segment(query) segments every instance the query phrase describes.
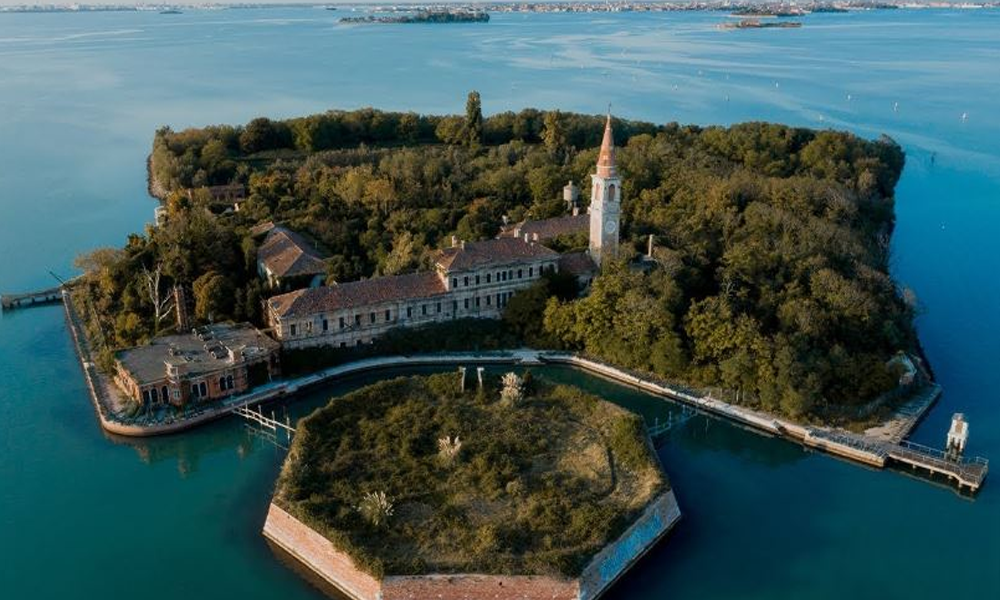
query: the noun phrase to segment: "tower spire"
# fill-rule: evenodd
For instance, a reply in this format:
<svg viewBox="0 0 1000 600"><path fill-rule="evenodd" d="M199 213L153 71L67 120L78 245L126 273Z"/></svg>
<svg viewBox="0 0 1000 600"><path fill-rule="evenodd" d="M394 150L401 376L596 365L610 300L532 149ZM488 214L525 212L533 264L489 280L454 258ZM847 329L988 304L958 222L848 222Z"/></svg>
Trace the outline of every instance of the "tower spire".
<svg viewBox="0 0 1000 600"><path fill-rule="evenodd" d="M597 175L604 177L614 177L617 175L616 168L616 162L614 142L610 109L610 103L600 151L597 164Z"/></svg>

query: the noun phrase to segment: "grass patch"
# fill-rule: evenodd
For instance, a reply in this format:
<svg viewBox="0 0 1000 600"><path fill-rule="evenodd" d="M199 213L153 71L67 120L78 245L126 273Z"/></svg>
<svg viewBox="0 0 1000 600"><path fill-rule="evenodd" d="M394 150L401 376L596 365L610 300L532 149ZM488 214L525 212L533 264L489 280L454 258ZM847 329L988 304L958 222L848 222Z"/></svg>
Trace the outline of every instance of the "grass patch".
<svg viewBox="0 0 1000 600"><path fill-rule="evenodd" d="M531 380L525 382L523 398L513 405L500 401L499 381L491 381L483 391L460 392L457 373L386 380L334 400L299 423L296 437L279 479L274 501L350 555L361 568L376 576L434 573L475 573L577 576L595 553L618 536L666 484L639 417L576 388ZM383 492L392 502L387 515L373 496Z"/></svg>

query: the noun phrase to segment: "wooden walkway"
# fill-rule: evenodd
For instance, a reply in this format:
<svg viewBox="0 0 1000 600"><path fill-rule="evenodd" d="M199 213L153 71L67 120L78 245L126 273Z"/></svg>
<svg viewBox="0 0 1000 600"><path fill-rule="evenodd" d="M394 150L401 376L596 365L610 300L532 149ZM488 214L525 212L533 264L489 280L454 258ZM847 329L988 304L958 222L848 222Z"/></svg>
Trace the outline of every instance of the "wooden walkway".
<svg viewBox="0 0 1000 600"><path fill-rule="evenodd" d="M0 308L5 311L42 305L56 303L62 301L62 286L58 286L49 289L19 294L12 294L0 295Z"/></svg>
<svg viewBox="0 0 1000 600"><path fill-rule="evenodd" d="M897 463L911 466L915 469L926 469L928 473L945 477L955 482L961 491L966 488L971 492L977 492L988 472L988 460L980 457L969 457L949 458L943 451L904 440L894 445L887 445L886 449L888 457Z"/></svg>
<svg viewBox="0 0 1000 600"><path fill-rule="evenodd" d="M929 474L943 477L955 483L960 491L965 490L974 493L980 488L988 472L988 460L980 457L948 457L944 451L903 440L897 443L879 441L870 437L857 435L845 432L821 429L811 429L807 441L807 445L835 453L877 467L884 467L892 465L909 466L914 469L923 469Z"/></svg>

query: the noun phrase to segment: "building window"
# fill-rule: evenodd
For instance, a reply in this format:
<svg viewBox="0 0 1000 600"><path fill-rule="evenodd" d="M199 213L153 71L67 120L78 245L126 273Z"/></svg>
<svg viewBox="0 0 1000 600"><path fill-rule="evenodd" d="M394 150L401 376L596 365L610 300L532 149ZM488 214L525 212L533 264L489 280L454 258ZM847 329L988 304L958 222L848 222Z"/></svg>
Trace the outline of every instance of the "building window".
<svg viewBox="0 0 1000 600"><path fill-rule="evenodd" d="M290 327L290 335L294 337L297 333L297 328L296 324L291 324Z"/></svg>
<svg viewBox="0 0 1000 600"><path fill-rule="evenodd" d="M346 342L340 342L340 348L345 348L346 346Z"/></svg>
<svg viewBox="0 0 1000 600"><path fill-rule="evenodd" d="M144 404L148 404L151 400L150 395L150 390L143 390L142 393L143 400Z"/></svg>
<svg viewBox="0 0 1000 600"><path fill-rule="evenodd" d="M323 318L322 323L322 328L323 332L327 332L329 328L328 320Z"/></svg>
<svg viewBox="0 0 1000 600"><path fill-rule="evenodd" d="M492 297L488 295L486 297L486 304L487 306L491 306L491 303Z"/></svg>
<svg viewBox="0 0 1000 600"><path fill-rule="evenodd" d="M522 275L523 275L522 269L518 269L517 272L517 277L518 279L522 279Z"/></svg>
<svg viewBox="0 0 1000 600"><path fill-rule="evenodd" d="M225 391L227 390L225 378L224 377L220 377L219 382L219 387L220 391Z"/></svg>
<svg viewBox="0 0 1000 600"><path fill-rule="evenodd" d="M421 308L422 316L426 316L427 314L427 305L425 304L423 304Z"/></svg>
<svg viewBox="0 0 1000 600"><path fill-rule="evenodd" d="M308 321L305 323L305 327L306 333L311 333L312 329L312 321Z"/></svg>
<svg viewBox="0 0 1000 600"><path fill-rule="evenodd" d="M463 285L464 287L468 287L469 285L469 277L467 276L466 275L463 279Z"/></svg>
<svg viewBox="0 0 1000 600"><path fill-rule="evenodd" d="M376 322L376 314L375 312L371 312L370 315L370 323L373 324Z"/></svg>
<svg viewBox="0 0 1000 600"><path fill-rule="evenodd" d="M507 279L507 275L506 271L502 272L501 273L501 281L506 281Z"/></svg>
<svg viewBox="0 0 1000 600"><path fill-rule="evenodd" d="M180 399L181 395L181 393L179 389L175 389L174 391L173 389L173 398L176 399Z"/></svg>
<svg viewBox="0 0 1000 600"><path fill-rule="evenodd" d="M232 375L228 375L226 378L227 389L231 390L234 389L234 379Z"/></svg>
<svg viewBox="0 0 1000 600"><path fill-rule="evenodd" d="M199 383L199 389L201 396L206 397L208 396L208 392L206 383L203 381Z"/></svg>
<svg viewBox="0 0 1000 600"><path fill-rule="evenodd" d="M360 326L361 324L361 315L359 314L357 314L354 316L355 326Z"/></svg>
<svg viewBox="0 0 1000 600"><path fill-rule="evenodd" d="M533 267L529 267L528 274L529 278L532 278L534 275L534 271Z"/></svg>
<svg viewBox="0 0 1000 600"><path fill-rule="evenodd" d="M486 281L487 283L491 283L491 273L487 273L486 277Z"/></svg>
<svg viewBox="0 0 1000 600"><path fill-rule="evenodd" d="M469 298L465 298L464 301L464 309L468 310L469 308Z"/></svg>
<svg viewBox="0 0 1000 600"><path fill-rule="evenodd" d="M411 306L407 306L407 318L411 318L412 316L412 308Z"/></svg>
<svg viewBox="0 0 1000 600"><path fill-rule="evenodd" d="M475 304L476 308L479 308L480 306L480 298L477 296L475 299Z"/></svg>
<svg viewBox="0 0 1000 600"><path fill-rule="evenodd" d="M391 311L392 310L388 309L386 310L385 311L385 321L388 322L391 320Z"/></svg>
<svg viewBox="0 0 1000 600"><path fill-rule="evenodd" d="M452 289L457 288L458 286L458 282L457 278L452 278Z"/></svg>
<svg viewBox="0 0 1000 600"><path fill-rule="evenodd" d="M356 345L358 346L361 346L363 342L361 339L359 339L356 341Z"/></svg>
<svg viewBox="0 0 1000 600"><path fill-rule="evenodd" d="M496 296L496 304L498 307L502 307L502 300L501 293L497 293Z"/></svg>
<svg viewBox="0 0 1000 600"><path fill-rule="evenodd" d="M150 398L153 403L158 403L158 399L157 392L156 388L152 388L146 392L146 395Z"/></svg>
<svg viewBox="0 0 1000 600"><path fill-rule="evenodd" d="M339 327L340 329L344 329L346 325L345 320L346 319L342 316L340 317L339 318Z"/></svg>
<svg viewBox="0 0 1000 600"><path fill-rule="evenodd" d="M480 277L481 276L477 275L475 277L475 284L478 285L480 284Z"/></svg>
<svg viewBox="0 0 1000 600"><path fill-rule="evenodd" d="M452 306L453 314L456 313L457 313L458 307L457 300L453 300L452 302Z"/></svg>
<svg viewBox="0 0 1000 600"><path fill-rule="evenodd" d="M436 305L436 312L440 314L442 311L442 307L441 302L437 302Z"/></svg>
<svg viewBox="0 0 1000 600"><path fill-rule="evenodd" d="M191 396L193 399L197 399L199 395L198 391L198 387L197 384L192 384L191 387Z"/></svg>
<svg viewBox="0 0 1000 600"><path fill-rule="evenodd" d="M513 269L512 269L508 271L507 278L509 280L513 280Z"/></svg>

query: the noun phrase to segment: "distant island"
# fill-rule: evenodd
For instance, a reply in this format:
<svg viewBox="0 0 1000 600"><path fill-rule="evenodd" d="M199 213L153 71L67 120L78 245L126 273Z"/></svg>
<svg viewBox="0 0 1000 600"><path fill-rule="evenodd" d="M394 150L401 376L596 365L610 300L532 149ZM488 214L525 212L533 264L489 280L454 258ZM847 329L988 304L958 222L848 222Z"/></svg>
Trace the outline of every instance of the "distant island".
<svg viewBox="0 0 1000 600"><path fill-rule="evenodd" d="M802 22L778 21L762 21L756 18L744 19L734 22L723 23L720 27L722 29L758 29L777 28L781 29L794 28L802 28Z"/></svg>
<svg viewBox="0 0 1000 600"><path fill-rule="evenodd" d="M361 17L345 17L340 19L340 23L381 23L385 24L442 23L482 23L489 22L490 18L488 13L479 11L420 11L415 14L393 15L369 15Z"/></svg>

